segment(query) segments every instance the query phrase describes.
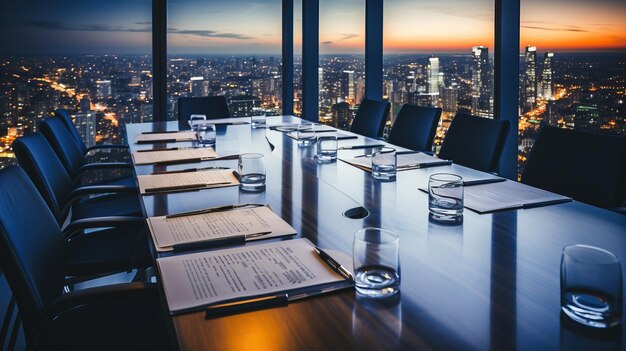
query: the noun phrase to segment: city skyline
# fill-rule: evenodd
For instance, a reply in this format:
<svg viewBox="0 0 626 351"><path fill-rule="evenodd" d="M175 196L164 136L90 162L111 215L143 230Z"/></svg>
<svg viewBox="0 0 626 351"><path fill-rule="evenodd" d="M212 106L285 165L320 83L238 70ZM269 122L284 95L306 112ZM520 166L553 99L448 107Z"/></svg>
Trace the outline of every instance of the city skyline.
<svg viewBox="0 0 626 351"><path fill-rule="evenodd" d="M5 35L0 36L1 54L145 54L151 52L151 2L147 0L127 1L117 0L95 4L69 0L49 2L26 0L18 2L3 2L0 6L0 25ZM228 2L179 1L171 0L168 5L168 51L173 54L257 54L276 55L280 53L281 37L281 21L280 1L233 0ZM449 0L444 4L425 4L411 0L390 0L385 2L384 19L384 49L387 54L442 53L465 53L468 47L479 45L493 48L493 0ZM549 48L552 52L626 52L626 2L617 0L577 1L552 0L548 2L522 0L521 17L521 53L526 45ZM364 0L320 0L320 52L328 54L358 54L364 51L364 25L365 11ZM301 3L296 1L294 7L294 46L297 53L301 46Z"/></svg>

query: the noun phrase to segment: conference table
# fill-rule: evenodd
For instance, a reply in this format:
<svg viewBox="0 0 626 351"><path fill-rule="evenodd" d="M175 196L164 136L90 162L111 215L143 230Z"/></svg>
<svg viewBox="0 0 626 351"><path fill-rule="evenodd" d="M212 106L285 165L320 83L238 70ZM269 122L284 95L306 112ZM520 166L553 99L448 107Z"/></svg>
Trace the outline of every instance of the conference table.
<svg viewBox="0 0 626 351"><path fill-rule="evenodd" d="M146 216L159 216L237 203L266 203L298 232L296 238L303 237L322 248L338 250L351 255L354 232L366 227L381 227L398 233L400 238L401 286L399 295L386 300L369 300L358 297L353 288L293 302L287 306L240 313L206 320L202 311L173 316L171 320L173 344L183 350L392 350L396 349L429 350L521 350L625 349L622 340L626 323L611 333L595 333L573 325L560 314L560 261L563 247L572 244L587 244L613 251L623 262L626 257L626 216L574 201L541 207L481 214L465 209L461 225L446 225L429 219L427 194L417 189L427 185L429 175L437 171L475 176L476 171L457 165L442 166L398 172L396 182L385 182L373 179L371 174L342 161L319 164L315 157L315 145L303 147L283 132L268 128L251 128L250 124L217 125L216 150L220 156L256 152L265 154L267 178L266 191L258 193L241 192L237 186L141 197ZM178 130L178 122L126 124L127 139L133 152L141 149L193 146L193 142L161 144L132 144L138 133ZM164 166L145 165L135 166L137 176L158 171L211 166L237 167L237 159ZM354 139L339 140L339 146L381 144L379 140L359 136ZM268 125L299 123L300 119L292 116L267 117ZM362 154L370 149L339 150L339 156ZM173 254L154 252L155 258Z"/></svg>

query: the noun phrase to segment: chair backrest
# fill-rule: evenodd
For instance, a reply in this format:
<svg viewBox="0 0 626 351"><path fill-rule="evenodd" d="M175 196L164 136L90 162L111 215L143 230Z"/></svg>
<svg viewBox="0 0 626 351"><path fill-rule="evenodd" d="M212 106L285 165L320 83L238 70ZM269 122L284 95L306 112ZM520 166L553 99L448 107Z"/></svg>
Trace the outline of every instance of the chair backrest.
<svg viewBox="0 0 626 351"><path fill-rule="evenodd" d="M10 166L0 171L0 266L7 279L18 306L25 330L27 336L33 329L34 325L51 303L62 294L65 274L66 244L60 228L35 187L21 168L14 166Z"/></svg>
<svg viewBox="0 0 626 351"><path fill-rule="evenodd" d="M389 102L383 101L379 101L368 99L363 99L356 114L351 126L350 131L364 136L375 138L382 137L384 128L390 108Z"/></svg>
<svg viewBox="0 0 626 351"><path fill-rule="evenodd" d="M72 181L56 154L44 136L39 133L35 133L16 139L12 145L13 150L20 165L26 172L57 220L59 226L63 223L68 213L61 213L67 196L74 188Z"/></svg>
<svg viewBox="0 0 626 351"><path fill-rule="evenodd" d="M431 151L433 141L440 118L442 112L442 108L427 107L405 104L401 109L397 117L389 134L388 142L392 144L413 150L426 151Z"/></svg>
<svg viewBox="0 0 626 351"><path fill-rule="evenodd" d="M545 126L541 130L529 155L521 179L523 183L567 196L579 201L602 207L621 207L626 205L626 137L609 136Z"/></svg>
<svg viewBox="0 0 626 351"><path fill-rule="evenodd" d="M61 120L68 130L72 136L72 139L84 155L87 153L87 148L71 118L67 110L63 109L56 109L54 112L55 117Z"/></svg>
<svg viewBox="0 0 626 351"><path fill-rule="evenodd" d="M227 100L226 100L225 96L210 96L206 97L180 97L178 100L178 117L179 125L189 128L188 123L187 125L189 119L192 114L200 114L205 115L207 119L230 118L232 117Z"/></svg>
<svg viewBox="0 0 626 351"><path fill-rule="evenodd" d="M500 159L507 136L510 125L509 121L477 117L461 113L457 113L450 126L443 141L439 155L440 158L451 160L455 163L478 170L488 172L498 172Z"/></svg>
<svg viewBox="0 0 626 351"><path fill-rule="evenodd" d="M54 117L50 117L44 119L39 125L40 129L50 144L70 176L72 178L77 176L81 167L85 162L84 154L73 140L72 135L61 119Z"/></svg>

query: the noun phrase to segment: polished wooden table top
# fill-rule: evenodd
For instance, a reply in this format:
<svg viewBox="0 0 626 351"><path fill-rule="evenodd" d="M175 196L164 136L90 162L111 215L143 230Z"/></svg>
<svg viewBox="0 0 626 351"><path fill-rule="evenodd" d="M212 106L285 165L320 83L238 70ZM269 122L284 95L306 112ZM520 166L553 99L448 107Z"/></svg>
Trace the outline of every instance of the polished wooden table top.
<svg viewBox="0 0 626 351"><path fill-rule="evenodd" d="M573 328L560 318L560 299L559 280L561 251L565 245L580 243L612 250L623 262L626 258L626 217L604 210L576 202L522 210L513 210L481 215L465 209L463 224L449 227L433 222L428 219L427 195L417 188L427 186L428 175L434 172L452 172L464 176L476 171L455 165L399 172L396 182L381 182L372 178L370 174L340 161L319 165L314 157L315 146L299 147L296 141L277 131L266 129L251 129L250 125L219 125L217 129L216 151L221 155L255 152L264 153L267 167L267 191L256 194L242 193L235 187L142 197L147 216L169 214L227 204L266 202L304 237L323 248L337 249L351 255L353 233L366 226L382 227L396 232L400 235L401 295L387 301L370 301L357 298L354 291L345 291L298 301L288 306L205 320L203 312L192 313L172 318L178 343L182 350L405 349L468 350L519 350L624 349L626 343L621 341L626 324L622 323L621 332L601 336ZM190 145L190 143L133 145L134 135L144 131L177 130L177 122L149 124L129 124L126 129L131 150ZM166 166L136 166L137 175L159 170L197 167L199 163ZM347 209L364 206L370 213L363 219L352 219L342 215ZM339 147L366 143L381 144L376 140L360 137L339 141ZM300 121L294 116L268 117L268 123L279 124ZM218 165L236 168L237 160L201 162L201 166ZM339 150L340 155L360 154L366 150Z"/></svg>

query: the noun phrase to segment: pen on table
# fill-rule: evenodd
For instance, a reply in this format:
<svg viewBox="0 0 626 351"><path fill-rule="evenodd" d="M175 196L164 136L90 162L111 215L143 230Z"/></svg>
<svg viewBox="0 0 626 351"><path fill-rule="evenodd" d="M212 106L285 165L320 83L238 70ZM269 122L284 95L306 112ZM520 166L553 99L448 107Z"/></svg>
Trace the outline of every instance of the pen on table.
<svg viewBox="0 0 626 351"><path fill-rule="evenodd" d="M163 140L140 140L136 141L136 144L143 144L160 143L174 143L178 141L177 139L165 139Z"/></svg>
<svg viewBox="0 0 626 351"><path fill-rule="evenodd" d="M178 170L158 171L152 172L151 175L167 174L184 173L191 172L195 172L205 170L226 170L231 168L229 167L204 167L200 168L190 168Z"/></svg>
<svg viewBox="0 0 626 351"><path fill-rule="evenodd" d="M170 191L176 191L197 190L219 185L232 184L229 182L217 182L219 183L199 184L194 184L175 186L170 186L153 188L149 188L145 189L145 193L165 192Z"/></svg>
<svg viewBox="0 0 626 351"><path fill-rule="evenodd" d="M340 147L339 150L348 150L359 149L370 148L383 147L386 145L380 144L373 144L369 145L357 145Z"/></svg>
<svg viewBox="0 0 626 351"><path fill-rule="evenodd" d="M198 210L185 212L176 214L168 215L167 214L166 219L174 218L207 213L216 212L227 211L233 209L245 207L258 207L267 206L264 204L245 203L247 204L234 204L221 206Z"/></svg>
<svg viewBox="0 0 626 351"><path fill-rule="evenodd" d="M223 238L211 239L193 242L172 245L173 251L185 251L206 248L241 245L245 244L246 240L263 236L268 235L272 233L270 230L266 232L252 233L253 234L231 236Z"/></svg>
<svg viewBox="0 0 626 351"><path fill-rule="evenodd" d="M321 249L317 247L314 247L314 250L321 259L336 272L351 281L355 281L353 275L338 262L333 259L333 258Z"/></svg>
<svg viewBox="0 0 626 351"><path fill-rule="evenodd" d="M173 147L169 148L165 148L153 149L148 149L138 150L135 152L148 152L165 151L180 150L193 149L197 149L194 147Z"/></svg>

